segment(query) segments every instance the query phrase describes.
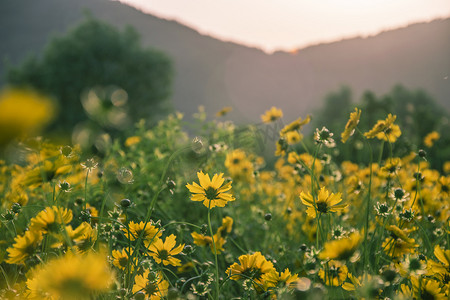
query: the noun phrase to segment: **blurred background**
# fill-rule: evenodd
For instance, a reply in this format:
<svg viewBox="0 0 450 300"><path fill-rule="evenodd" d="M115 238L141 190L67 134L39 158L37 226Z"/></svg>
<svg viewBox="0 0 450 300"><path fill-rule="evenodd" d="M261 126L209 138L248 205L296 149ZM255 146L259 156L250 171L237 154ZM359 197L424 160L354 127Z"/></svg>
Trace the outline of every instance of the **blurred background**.
<svg viewBox="0 0 450 300"><path fill-rule="evenodd" d="M450 63L450 4L447 0L415 1L322 1L318 4L309 4L305 1L178 1L38 0L0 1L0 86L36 92L48 98L54 107L45 118L37 118L42 126L26 125L30 128L44 127L47 135L86 145L106 145L110 139L132 128L134 123L143 118L152 123L174 111L183 112L187 121L203 105L209 120L215 118L215 113L224 107L232 107L226 118L239 124L258 123L263 112L274 105L283 110L285 123L308 114L313 114L312 128L326 126L337 135L342 131L350 111L356 106L363 109L362 128L369 128L379 119L384 119L388 112L396 114L403 133L403 147L399 155L422 146L424 137L432 131L441 131L439 154L442 160L449 157ZM1 129L5 145L15 134L8 135L13 125L3 122ZM21 111L22 103L17 110L10 108L8 115L22 115L23 120L30 118ZM352 149L348 149L341 158L351 157Z"/></svg>

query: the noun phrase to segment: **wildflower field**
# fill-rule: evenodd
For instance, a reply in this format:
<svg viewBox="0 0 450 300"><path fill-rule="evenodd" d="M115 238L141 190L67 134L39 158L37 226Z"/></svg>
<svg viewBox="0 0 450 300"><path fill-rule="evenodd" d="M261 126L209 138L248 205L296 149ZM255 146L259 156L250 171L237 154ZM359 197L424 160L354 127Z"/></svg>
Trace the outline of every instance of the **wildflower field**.
<svg viewBox="0 0 450 300"><path fill-rule="evenodd" d="M14 149L14 159L0 161L1 226L0 231L0 298L13 299L364 299L450 299L450 159L437 170L431 168L427 152L439 137L438 131L426 136L427 148L414 151L403 157L395 157L396 142L402 133L394 115L388 114L367 131L360 130L357 125L365 113L357 108L349 114L348 124L341 131L332 133L325 127L315 129L313 136L303 132L312 117L282 121L282 111L274 107L262 115L260 125L240 126L223 120L229 107L218 113L216 121L206 121L204 112L200 111L193 122L186 124L181 113L170 115L153 127L139 121L126 138L111 140L103 153L84 152L78 145L56 145L41 137L21 139ZM359 150L367 160L337 162L334 155L343 144L355 143L357 137ZM269 143L275 145L270 157L263 158L258 151Z"/></svg>

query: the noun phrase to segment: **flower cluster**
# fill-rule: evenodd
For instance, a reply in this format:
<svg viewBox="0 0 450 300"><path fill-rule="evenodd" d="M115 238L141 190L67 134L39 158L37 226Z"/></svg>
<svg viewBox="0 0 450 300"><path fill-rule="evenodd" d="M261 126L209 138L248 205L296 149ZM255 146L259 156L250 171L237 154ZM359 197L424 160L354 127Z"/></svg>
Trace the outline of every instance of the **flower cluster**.
<svg viewBox="0 0 450 300"><path fill-rule="evenodd" d="M450 295L450 161L443 163L440 169L432 169L433 149L445 133L432 132L419 142L428 148L411 152L394 151L403 137L394 114L365 127L365 114L356 108L340 134L321 126L309 135L301 129L310 123L312 117L299 118L281 128L283 112L274 106L262 116L264 129L275 129L275 156L258 153L254 147L262 142L256 134L251 139L230 122L207 121L203 110L196 116L201 128L194 143L182 126L182 114L174 114L150 127L141 120L130 137L113 142L109 151L99 156L83 152L78 145L55 146L41 138L23 139L17 146L20 157L9 161L0 160L0 298L63 299L229 299L240 297L247 299L448 299ZM340 161L340 150L353 152L353 161ZM224 117L232 108L224 108L216 116ZM371 161L363 160L370 154Z"/></svg>

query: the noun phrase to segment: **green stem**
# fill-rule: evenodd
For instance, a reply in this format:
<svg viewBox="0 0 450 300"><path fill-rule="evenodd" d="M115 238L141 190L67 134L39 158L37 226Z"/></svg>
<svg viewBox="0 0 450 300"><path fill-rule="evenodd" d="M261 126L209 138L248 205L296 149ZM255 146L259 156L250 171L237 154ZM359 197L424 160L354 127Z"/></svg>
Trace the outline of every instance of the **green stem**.
<svg viewBox="0 0 450 300"><path fill-rule="evenodd" d="M86 210L87 196L87 192L88 178L90 170L88 167L85 180L85 195L83 205L83 210Z"/></svg>
<svg viewBox="0 0 450 300"><path fill-rule="evenodd" d="M138 237L136 241L135 248L134 253L133 251L133 256L139 252L140 247L142 243L143 234L144 234L147 224L148 224L157 199L159 195L165 188L163 187L164 179L167 173L168 168L174 158L184 151L191 148L190 146L188 147L184 147L172 153L167 162L161 175L158 185L159 189L154 195L152 199L149 207L147 211L144 223L144 226ZM131 292L132 286L131 282L130 281L128 288ZM133 273L133 277L134 276L136 272L136 268Z"/></svg>
<svg viewBox="0 0 450 300"><path fill-rule="evenodd" d="M215 263L215 272L216 278L215 282L216 292L216 299L219 299L219 291L220 293L219 280L218 262L217 255L217 250L215 244L214 237L212 229L210 214L211 216L211 202L212 200L209 201L208 214L208 224L212 241L214 251Z"/></svg>
<svg viewBox="0 0 450 300"><path fill-rule="evenodd" d="M317 183L319 188L320 186L318 182L316 182L314 172L315 168L315 164L318 153L321 147L320 143L316 148L314 155L312 166L310 171L311 183L311 193L314 203L314 208L316 215L317 226L316 231L316 247L318 250L319 246L319 231L322 239L323 238L323 234L321 226L320 217L320 216L317 209L316 198L316 193L314 187L315 183L316 185Z"/></svg>
<svg viewBox="0 0 450 300"><path fill-rule="evenodd" d="M0 264L0 268L5 279L5 282L9 290L11 290L11 286L10 286L8 278L6 273L2 266Z"/></svg>
<svg viewBox="0 0 450 300"><path fill-rule="evenodd" d="M383 139L380 147L380 151L378 161L378 165L380 166L381 164L383 153L385 141Z"/></svg>
<svg viewBox="0 0 450 300"><path fill-rule="evenodd" d="M98 237L96 241L95 242L94 248L98 250L99 238L101 236L102 232L102 225L104 209L106 202L107 195L103 194L103 198L99 215L98 222L98 227L97 225L98 231ZM106 181L102 180L103 186L103 193L105 190L105 182Z"/></svg>
<svg viewBox="0 0 450 300"><path fill-rule="evenodd" d="M370 218L371 202L371 188L372 184L373 168L373 151L371 146L367 139L365 139L369 148L370 154L370 161L369 163L370 165L369 182L367 199L366 214L365 222L364 243L364 267L368 267L368 240L369 222ZM364 139L364 135L358 130L358 131L363 137ZM382 150L381 153L382 155Z"/></svg>

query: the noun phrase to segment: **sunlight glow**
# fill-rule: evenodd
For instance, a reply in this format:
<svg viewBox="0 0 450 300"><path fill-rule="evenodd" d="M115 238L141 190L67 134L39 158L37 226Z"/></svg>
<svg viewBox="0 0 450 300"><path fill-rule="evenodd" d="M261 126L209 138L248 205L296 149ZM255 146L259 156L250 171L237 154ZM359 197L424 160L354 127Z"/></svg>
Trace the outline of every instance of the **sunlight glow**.
<svg viewBox="0 0 450 300"><path fill-rule="evenodd" d="M280 49L285 50L300 48L313 44L362 35L362 36L373 35L381 31L405 26L412 23L428 21L438 18L445 18L450 16L450 0L444 0L329 0L315 1L299 0L194 0L190 1L180 0L119 0L141 9L146 12L163 18L176 20L181 23L196 29L201 33L213 36L221 39L258 47L270 52Z"/></svg>

